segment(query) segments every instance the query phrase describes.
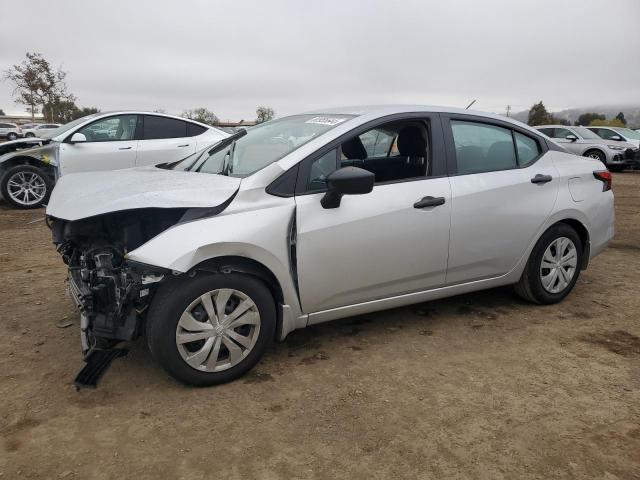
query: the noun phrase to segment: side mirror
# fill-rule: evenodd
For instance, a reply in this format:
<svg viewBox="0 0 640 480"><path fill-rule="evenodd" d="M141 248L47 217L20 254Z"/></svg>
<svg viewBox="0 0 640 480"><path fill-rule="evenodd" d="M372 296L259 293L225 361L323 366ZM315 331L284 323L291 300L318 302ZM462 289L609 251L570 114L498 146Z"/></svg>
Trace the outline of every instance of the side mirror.
<svg viewBox="0 0 640 480"><path fill-rule="evenodd" d="M82 133L76 132L71 137L69 141L69 143L77 143L86 142L87 140L86 136Z"/></svg>
<svg viewBox="0 0 640 480"><path fill-rule="evenodd" d="M326 180L328 190L321 200L322 207L326 209L332 209L340 206L342 195L348 195L365 194L371 192L373 188L375 180L375 175L369 171L356 167L343 167L329 174Z"/></svg>
<svg viewBox="0 0 640 480"><path fill-rule="evenodd" d="M623 141L623 138L618 135L614 135L610 137L610 140L619 141Z"/></svg>
<svg viewBox="0 0 640 480"><path fill-rule="evenodd" d="M564 138L567 140L571 140L569 141L574 142L578 140L577 136L573 135L568 135Z"/></svg>

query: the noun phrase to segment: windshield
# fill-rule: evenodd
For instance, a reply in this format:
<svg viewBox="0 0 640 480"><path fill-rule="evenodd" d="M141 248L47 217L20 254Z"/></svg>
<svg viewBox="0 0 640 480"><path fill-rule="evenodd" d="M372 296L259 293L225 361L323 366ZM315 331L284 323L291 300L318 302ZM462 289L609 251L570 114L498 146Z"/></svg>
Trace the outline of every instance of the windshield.
<svg viewBox="0 0 640 480"><path fill-rule="evenodd" d="M244 135L227 142L223 141L198 153L193 157L189 157L171 168L175 169L227 175L237 177L246 177L282 158L313 139L321 135L354 116L350 115L296 115L270 121L247 130Z"/></svg>
<svg viewBox="0 0 640 480"><path fill-rule="evenodd" d="M592 139L601 140L603 139L596 134L586 128L582 127L573 127L574 130L584 139Z"/></svg>
<svg viewBox="0 0 640 480"><path fill-rule="evenodd" d="M619 128L614 128L614 130L628 138L634 139L636 140L640 140L640 133L630 129L626 128L621 128L617 127Z"/></svg>
<svg viewBox="0 0 640 480"><path fill-rule="evenodd" d="M50 139L58 136L63 134L72 129L78 125L96 116L101 115L100 113L96 113L79 118L63 125L45 134L39 135L39 138Z"/></svg>

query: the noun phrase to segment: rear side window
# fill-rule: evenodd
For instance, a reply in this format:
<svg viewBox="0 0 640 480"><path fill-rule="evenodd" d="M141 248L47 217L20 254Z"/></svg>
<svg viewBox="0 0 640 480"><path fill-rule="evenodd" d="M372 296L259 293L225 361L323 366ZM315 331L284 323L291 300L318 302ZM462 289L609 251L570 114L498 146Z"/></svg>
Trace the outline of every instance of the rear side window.
<svg viewBox="0 0 640 480"><path fill-rule="evenodd" d="M533 139L518 132L514 132L518 161L520 166L527 165L536 159L540 155L541 151L538 142Z"/></svg>
<svg viewBox="0 0 640 480"><path fill-rule="evenodd" d="M144 117L143 139L147 140L152 139L182 138L187 136L187 122L176 119L149 115Z"/></svg>
<svg viewBox="0 0 640 480"><path fill-rule="evenodd" d="M552 128L540 128L539 131L551 138L554 138L554 129Z"/></svg>
<svg viewBox="0 0 640 480"><path fill-rule="evenodd" d="M511 169L517 167L517 160L511 130L492 125L473 122L452 120L451 124L456 152L458 174L467 174Z"/></svg>
<svg viewBox="0 0 640 480"><path fill-rule="evenodd" d="M190 137L197 136L203 133L207 130L205 127L195 124L188 122L187 123L187 136Z"/></svg>

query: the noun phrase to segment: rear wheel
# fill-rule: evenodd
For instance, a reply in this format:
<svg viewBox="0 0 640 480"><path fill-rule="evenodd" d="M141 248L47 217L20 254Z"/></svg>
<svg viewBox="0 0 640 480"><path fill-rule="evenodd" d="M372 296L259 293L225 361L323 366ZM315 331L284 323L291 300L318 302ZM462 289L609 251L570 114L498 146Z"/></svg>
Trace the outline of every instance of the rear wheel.
<svg viewBox="0 0 640 480"><path fill-rule="evenodd" d="M147 340L153 356L171 376L184 383L196 386L209 386L234 380L248 371L258 362L273 338L276 324L275 303L267 287L254 277L235 273L225 274L198 274L194 277L174 280L164 285L156 295L148 315Z"/></svg>
<svg viewBox="0 0 640 480"><path fill-rule="evenodd" d="M53 185L51 178L40 168L30 165L17 165L7 170L0 182L0 189L3 198L15 207L19 208L28 209L37 208L43 205L49 198Z"/></svg>
<svg viewBox="0 0 640 480"><path fill-rule="evenodd" d="M579 276L582 257L582 243L576 231L568 225L560 223L547 230L537 242L531 254L526 267L519 282L515 286L516 292L523 298L534 303L545 304L557 303L567 296L574 286Z"/></svg>
<svg viewBox="0 0 640 480"><path fill-rule="evenodd" d="M31 138L29 137L35 137L35 134L31 132L29 132L25 134L25 137Z"/></svg>
<svg viewBox="0 0 640 480"><path fill-rule="evenodd" d="M11 132L7 134L7 139L11 141L16 140L18 137L16 133L12 132Z"/></svg>

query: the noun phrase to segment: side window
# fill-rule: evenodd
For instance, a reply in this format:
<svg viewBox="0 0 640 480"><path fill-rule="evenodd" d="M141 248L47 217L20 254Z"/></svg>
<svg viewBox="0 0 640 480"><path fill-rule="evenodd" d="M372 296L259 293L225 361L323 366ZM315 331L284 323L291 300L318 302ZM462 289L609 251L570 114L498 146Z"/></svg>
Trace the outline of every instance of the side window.
<svg viewBox="0 0 640 480"><path fill-rule="evenodd" d="M337 150L333 149L312 162L310 169L307 185L307 191L318 191L326 189L326 177L331 173L337 169Z"/></svg>
<svg viewBox="0 0 640 480"><path fill-rule="evenodd" d="M564 139L571 135L575 135L574 133L567 129L561 128L554 128L555 132L554 133L553 138Z"/></svg>
<svg viewBox="0 0 640 480"><path fill-rule="evenodd" d="M367 153L367 157L384 157L388 156L391 147L396 137L395 132L389 132L379 129L374 129L360 135L360 139Z"/></svg>
<svg viewBox="0 0 640 480"><path fill-rule="evenodd" d="M195 124L188 122L187 123L187 136L190 137L197 136L203 133L207 130L205 127Z"/></svg>
<svg viewBox="0 0 640 480"><path fill-rule="evenodd" d="M518 161L520 166L527 165L537 158L541 152L538 142L532 138L514 131L514 138L515 138Z"/></svg>
<svg viewBox="0 0 640 480"><path fill-rule="evenodd" d="M550 138L554 138L554 129L552 128L542 128L538 130Z"/></svg>
<svg viewBox="0 0 640 480"><path fill-rule="evenodd" d="M516 155L512 135L509 129L482 123L452 120L451 124L456 152L458 174L465 174L495 171L516 168L517 164Z"/></svg>
<svg viewBox="0 0 640 480"><path fill-rule="evenodd" d="M617 135L617 134L611 130L607 129L601 129L598 129L597 134L604 139L608 140L612 139L610 138Z"/></svg>
<svg viewBox="0 0 640 480"><path fill-rule="evenodd" d="M133 140L135 137L135 133L138 117L137 115L120 115L99 120L79 129L78 132L84 134L88 142L117 141L122 141Z"/></svg>
<svg viewBox="0 0 640 480"><path fill-rule="evenodd" d="M143 140L156 139L183 138L187 136L187 122L176 119L151 115L145 115L144 119Z"/></svg>

